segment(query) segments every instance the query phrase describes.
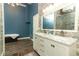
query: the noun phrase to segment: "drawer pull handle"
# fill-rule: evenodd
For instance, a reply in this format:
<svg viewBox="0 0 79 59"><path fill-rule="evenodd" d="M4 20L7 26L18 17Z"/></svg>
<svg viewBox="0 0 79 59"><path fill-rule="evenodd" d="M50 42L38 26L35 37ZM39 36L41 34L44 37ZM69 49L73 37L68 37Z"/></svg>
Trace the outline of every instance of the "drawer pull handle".
<svg viewBox="0 0 79 59"><path fill-rule="evenodd" d="M55 48L55 45L51 44L51 47Z"/></svg>

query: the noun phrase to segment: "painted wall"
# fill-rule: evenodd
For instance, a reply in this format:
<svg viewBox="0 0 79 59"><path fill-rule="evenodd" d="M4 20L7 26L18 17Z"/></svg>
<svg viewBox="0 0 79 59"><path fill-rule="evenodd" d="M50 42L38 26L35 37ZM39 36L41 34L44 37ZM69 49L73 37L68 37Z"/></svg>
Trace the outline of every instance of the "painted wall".
<svg viewBox="0 0 79 59"><path fill-rule="evenodd" d="M30 21L28 19L28 5L26 8L22 7L18 6L20 7L15 6L17 7L10 6L12 5L4 4L4 10L5 24L5 34L11 34L15 33L20 34L21 37L29 36L29 24L26 22Z"/></svg>
<svg viewBox="0 0 79 59"><path fill-rule="evenodd" d="M38 4L34 3L33 4L27 5L27 7L26 8L22 7L16 7L18 6L14 7L7 4L4 5L4 11L5 15L4 13L5 21L5 34L11 34L16 33L20 34L21 37L25 37L26 36L27 37L28 36L32 37L33 33L33 17L37 12L38 14Z"/></svg>
<svg viewBox="0 0 79 59"><path fill-rule="evenodd" d="M29 11L28 16L29 14L28 18L29 16L28 20L29 19L31 24L30 25L30 29L29 27L30 31L30 37L34 36L33 35L33 16L38 13L38 4L36 3L32 3L34 4L28 5L28 13Z"/></svg>

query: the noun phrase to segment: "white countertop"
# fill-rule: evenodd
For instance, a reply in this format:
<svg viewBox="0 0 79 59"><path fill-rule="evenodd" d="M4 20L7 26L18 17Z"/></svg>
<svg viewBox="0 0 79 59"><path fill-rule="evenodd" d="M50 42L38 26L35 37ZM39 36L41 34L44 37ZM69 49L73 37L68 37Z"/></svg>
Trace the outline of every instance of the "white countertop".
<svg viewBox="0 0 79 59"><path fill-rule="evenodd" d="M54 35L42 33L34 33L37 35L50 39L55 41L58 42L68 45L72 45L73 43L77 42L78 39L77 39L70 37L65 37Z"/></svg>

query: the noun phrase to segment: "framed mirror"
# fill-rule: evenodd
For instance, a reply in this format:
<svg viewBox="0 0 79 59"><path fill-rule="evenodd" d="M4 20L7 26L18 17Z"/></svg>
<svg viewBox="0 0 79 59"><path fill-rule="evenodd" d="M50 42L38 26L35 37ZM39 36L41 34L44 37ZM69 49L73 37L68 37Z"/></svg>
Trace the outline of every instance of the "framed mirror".
<svg viewBox="0 0 79 59"><path fill-rule="evenodd" d="M55 24L54 19L54 14L53 13L49 13L49 14L44 15L41 17L42 21L41 19L42 25L42 29L47 30L48 29L52 29L50 30L54 29L54 24L55 26L54 22Z"/></svg>
<svg viewBox="0 0 79 59"><path fill-rule="evenodd" d="M56 21L55 26L55 30L58 31L62 31L73 32L77 31L78 27L77 24L78 26L77 20L78 22L77 15L78 17L77 12L76 5L72 4L67 6L66 6L54 12L55 16L55 23Z"/></svg>
<svg viewBox="0 0 79 59"><path fill-rule="evenodd" d="M44 30L51 30L55 28L55 24L54 13L52 11L53 5L50 5L48 6L44 9L42 13L43 13L41 16L41 29Z"/></svg>
<svg viewBox="0 0 79 59"><path fill-rule="evenodd" d="M47 29L51 29L55 31L60 31L73 32L77 32L78 30L78 17L79 11L77 10L79 10L77 5L73 4L62 4L64 5L59 6L61 5L56 6L58 5L54 6L51 7L49 5L46 9L46 11L44 11L44 13L42 17L41 18L41 25L43 26L41 26L43 30ZM49 9L49 7L50 7L50 8Z"/></svg>
<svg viewBox="0 0 79 59"><path fill-rule="evenodd" d="M59 10L55 12L56 22L56 28L55 29L68 30L74 30L75 25L74 27L75 23L75 6L68 6L70 7L66 7Z"/></svg>

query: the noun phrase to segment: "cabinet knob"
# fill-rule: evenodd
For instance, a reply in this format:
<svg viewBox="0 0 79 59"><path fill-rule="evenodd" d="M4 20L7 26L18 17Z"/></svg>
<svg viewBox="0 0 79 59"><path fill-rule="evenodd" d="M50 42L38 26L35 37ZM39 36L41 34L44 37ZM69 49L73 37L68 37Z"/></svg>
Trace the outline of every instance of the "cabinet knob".
<svg viewBox="0 0 79 59"><path fill-rule="evenodd" d="M51 44L51 47L55 48L55 45Z"/></svg>

